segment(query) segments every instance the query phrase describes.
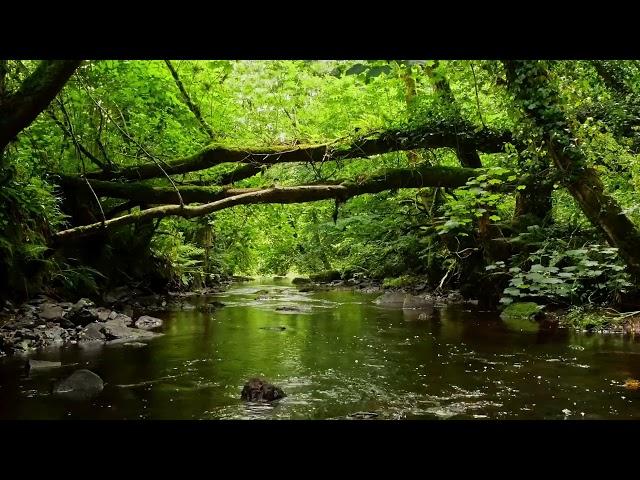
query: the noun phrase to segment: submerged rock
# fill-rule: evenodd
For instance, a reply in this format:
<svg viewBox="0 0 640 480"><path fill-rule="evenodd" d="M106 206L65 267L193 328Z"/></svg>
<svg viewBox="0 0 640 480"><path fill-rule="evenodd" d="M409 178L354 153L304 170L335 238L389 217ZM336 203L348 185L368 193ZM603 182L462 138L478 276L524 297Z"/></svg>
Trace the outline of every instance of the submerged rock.
<svg viewBox="0 0 640 480"><path fill-rule="evenodd" d="M28 371L44 369L58 368L62 366L61 362L44 361L40 360L34 360L30 359L25 365L25 369Z"/></svg>
<svg viewBox="0 0 640 480"><path fill-rule="evenodd" d="M433 318L434 314L434 306L429 307L420 309L403 309L403 319L406 321L425 321Z"/></svg>
<svg viewBox="0 0 640 480"><path fill-rule="evenodd" d="M428 296L420 295L409 295L409 294L404 297L403 304L403 309L419 309L431 306L434 304L434 299Z"/></svg>
<svg viewBox="0 0 640 480"><path fill-rule="evenodd" d="M374 300L374 304L375 303L382 306L403 306L404 304L406 294L401 292L385 292L384 294Z"/></svg>
<svg viewBox="0 0 640 480"><path fill-rule="evenodd" d="M286 306L280 306L274 309L277 311L288 312L301 312L304 310L300 307L296 306L288 306L284 305Z"/></svg>
<svg viewBox="0 0 640 480"><path fill-rule="evenodd" d="M70 398L79 399L83 399L90 398L98 394L103 390L104 386L103 380L96 374L90 370L82 369L76 371L71 375L65 379L59 382L54 386L53 391L54 395Z"/></svg>
<svg viewBox="0 0 640 480"><path fill-rule="evenodd" d="M159 328L163 325L163 321L159 318L143 315L136 320L135 325L138 329L149 330Z"/></svg>
<svg viewBox="0 0 640 480"><path fill-rule="evenodd" d="M259 378L252 378L245 384L241 393L241 399L247 401L261 402L277 400L286 397L286 395L282 389Z"/></svg>
<svg viewBox="0 0 640 480"><path fill-rule="evenodd" d="M370 419L375 418L379 416L379 414L374 412L356 412L347 416L350 418L357 419Z"/></svg>
<svg viewBox="0 0 640 480"><path fill-rule="evenodd" d="M274 331L282 331L286 330L286 327L284 326L269 326L265 327L260 327L260 329Z"/></svg>

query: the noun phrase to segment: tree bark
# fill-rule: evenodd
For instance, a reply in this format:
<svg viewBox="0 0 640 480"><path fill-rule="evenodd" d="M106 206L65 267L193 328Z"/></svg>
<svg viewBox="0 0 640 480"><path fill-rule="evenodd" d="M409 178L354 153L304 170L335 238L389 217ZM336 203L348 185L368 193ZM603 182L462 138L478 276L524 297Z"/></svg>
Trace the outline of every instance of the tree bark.
<svg viewBox="0 0 640 480"><path fill-rule="evenodd" d="M4 149L16 136L21 131L30 125L35 119L50 103L65 85L68 80L82 62L78 60L46 60L41 62L33 73L26 79L15 93L0 99L0 151Z"/></svg>

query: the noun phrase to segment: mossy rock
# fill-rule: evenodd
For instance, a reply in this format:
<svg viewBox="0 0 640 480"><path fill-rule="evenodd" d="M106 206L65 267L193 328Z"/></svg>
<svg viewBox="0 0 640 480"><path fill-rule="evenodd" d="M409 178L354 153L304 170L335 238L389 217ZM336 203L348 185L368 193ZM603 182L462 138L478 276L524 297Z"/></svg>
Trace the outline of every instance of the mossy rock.
<svg viewBox="0 0 640 480"><path fill-rule="evenodd" d="M388 288L405 288L415 286L421 282L421 278L408 275L403 275L395 278L391 277L385 278L383 282L383 287Z"/></svg>
<svg viewBox="0 0 640 480"><path fill-rule="evenodd" d="M300 285L307 284L311 283L311 280L309 278L301 277L296 277L292 279L292 284L296 285Z"/></svg>
<svg viewBox="0 0 640 480"><path fill-rule="evenodd" d="M507 306L500 315L501 319L506 321L509 320L534 320L539 316L541 311L544 308L533 302L516 302Z"/></svg>
<svg viewBox="0 0 640 480"><path fill-rule="evenodd" d="M341 276L340 272L333 270L328 271L320 272L309 276L310 279L315 282L330 282L336 280L340 280Z"/></svg>

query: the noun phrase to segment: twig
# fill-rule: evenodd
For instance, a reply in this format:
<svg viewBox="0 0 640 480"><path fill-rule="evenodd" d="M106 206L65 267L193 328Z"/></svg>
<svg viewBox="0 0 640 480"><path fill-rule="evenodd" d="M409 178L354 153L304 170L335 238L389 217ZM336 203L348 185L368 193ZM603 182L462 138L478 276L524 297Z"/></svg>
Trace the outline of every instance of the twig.
<svg viewBox="0 0 640 480"><path fill-rule="evenodd" d="M151 159L166 177L169 181L176 192L178 197L180 206L184 208L185 204L179 191L172 178L167 173L160 163L160 160L150 153L138 142L127 133L111 116L93 97L89 92L84 82L80 82L88 95L101 111L110 119L120 132L136 145L147 157Z"/></svg>

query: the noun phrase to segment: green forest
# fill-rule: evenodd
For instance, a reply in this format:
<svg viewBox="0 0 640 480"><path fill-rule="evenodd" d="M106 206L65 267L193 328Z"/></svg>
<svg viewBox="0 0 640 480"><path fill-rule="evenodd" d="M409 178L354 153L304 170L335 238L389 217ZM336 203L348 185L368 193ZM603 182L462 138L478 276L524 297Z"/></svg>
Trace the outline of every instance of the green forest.
<svg viewBox="0 0 640 480"><path fill-rule="evenodd" d="M633 60L47 60L0 60L0 323L23 322L0 335L0 353L33 352L52 339L39 340L33 329L59 328L63 339L84 335L103 307L115 308L123 314L159 312L132 297L153 297L162 306L190 295L196 303L231 286L266 278L292 285L297 294L332 300L332 290L401 297L399 312L415 299L420 320L429 301L463 304L503 322L515 321L520 333L550 329L587 334L591 345L608 332L637 349L633 335L640 332L640 64ZM640 390L637 359L619 380L627 392ZM305 315L304 307L288 304L275 310ZM115 328L111 334L97 328L94 334L109 341L120 337ZM35 313L22 305L49 305ZM257 287L251 296L269 295Z"/></svg>

